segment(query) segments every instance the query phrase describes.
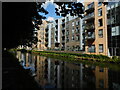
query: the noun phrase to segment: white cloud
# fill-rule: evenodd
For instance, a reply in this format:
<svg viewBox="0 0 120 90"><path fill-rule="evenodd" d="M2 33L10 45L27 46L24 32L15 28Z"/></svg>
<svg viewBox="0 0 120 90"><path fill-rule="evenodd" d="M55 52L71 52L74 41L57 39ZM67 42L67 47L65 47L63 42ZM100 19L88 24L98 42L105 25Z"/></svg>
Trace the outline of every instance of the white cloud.
<svg viewBox="0 0 120 90"><path fill-rule="evenodd" d="M42 6L45 10L49 4L50 3L46 2L42 4Z"/></svg>
<svg viewBox="0 0 120 90"><path fill-rule="evenodd" d="M48 16L47 21L54 21L54 18L53 17L49 17Z"/></svg>
<svg viewBox="0 0 120 90"><path fill-rule="evenodd" d="M85 1L83 0L77 0L77 2L79 2L83 3Z"/></svg>
<svg viewBox="0 0 120 90"><path fill-rule="evenodd" d="M56 7L54 8L58 8L58 5L54 3L52 4Z"/></svg>
<svg viewBox="0 0 120 90"><path fill-rule="evenodd" d="M55 8L58 8L58 5L54 3L54 0L50 0L52 1L45 1L47 2L43 3L42 6L45 10L49 4L53 4Z"/></svg>

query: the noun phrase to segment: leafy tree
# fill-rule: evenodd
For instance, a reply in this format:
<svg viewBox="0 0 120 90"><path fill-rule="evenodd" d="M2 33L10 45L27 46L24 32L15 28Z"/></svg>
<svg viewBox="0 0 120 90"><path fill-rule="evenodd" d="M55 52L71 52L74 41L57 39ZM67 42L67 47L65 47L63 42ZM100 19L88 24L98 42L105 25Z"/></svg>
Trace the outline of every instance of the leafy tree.
<svg viewBox="0 0 120 90"><path fill-rule="evenodd" d="M35 41L33 40L37 40L33 37L33 32L34 28L37 28L38 30L38 26L37 25L42 23L41 19L45 19L45 17L38 14L38 12L39 10L44 13L47 14L48 12L41 7L40 7L42 3L38 3L40 4L38 6L37 3L33 2L23 2L25 3L17 2L3 2L2 5L2 17L3 15L2 23L3 27L2 30L3 28L2 35L2 44L3 48L13 48L18 46L19 45L23 45L30 44L28 43ZM33 19L36 22L34 26L32 23Z"/></svg>
<svg viewBox="0 0 120 90"><path fill-rule="evenodd" d="M26 44L30 46L32 42L36 43L37 41L38 40L33 37L33 30L36 29L34 28L39 29L38 24L39 26L42 22L42 18L43 19L47 18L43 16L38 14L38 12L42 12L46 14L48 14L48 10L47 12L42 6L41 8L42 2L36 2L38 3L32 2L23 2L25 3L17 2L3 2L2 5L2 30L3 28L2 35L2 44L3 48L13 48L18 46L19 45L26 45ZM71 16L76 16L82 17L82 15L84 12L84 7L82 3L70 2L53 2L56 3L59 7L59 9L55 8L56 12L56 15L60 15L64 17L65 17L69 12ZM32 21L36 23L33 25Z"/></svg>

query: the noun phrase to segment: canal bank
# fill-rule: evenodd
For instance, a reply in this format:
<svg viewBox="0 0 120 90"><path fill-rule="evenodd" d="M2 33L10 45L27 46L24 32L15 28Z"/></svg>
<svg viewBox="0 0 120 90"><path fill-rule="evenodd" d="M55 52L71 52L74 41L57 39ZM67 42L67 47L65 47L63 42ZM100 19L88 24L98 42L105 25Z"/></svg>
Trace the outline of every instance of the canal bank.
<svg viewBox="0 0 120 90"><path fill-rule="evenodd" d="M118 57L115 56L111 58L107 56L103 55L99 55L89 54L79 53L81 52L77 53L79 52L63 52L59 51L61 52L57 51L40 51L30 50L26 50L26 52L35 53L41 55L47 56L60 57L72 59L77 60L83 60L87 61L85 60L89 61L87 60L95 62L99 62L103 63L101 62L105 63L103 62L107 63L111 63L120 64L120 56ZM20 49L19 51L21 51ZM24 51L23 49L22 51Z"/></svg>
<svg viewBox="0 0 120 90"><path fill-rule="evenodd" d="M16 59L14 55L7 51L3 51L2 54L2 89L7 89L5 90L13 89L11 90L24 89L31 89L31 88L33 89L40 90L40 86L36 83L33 77L29 75L29 70L27 70L23 69L23 68L18 61L17 57Z"/></svg>

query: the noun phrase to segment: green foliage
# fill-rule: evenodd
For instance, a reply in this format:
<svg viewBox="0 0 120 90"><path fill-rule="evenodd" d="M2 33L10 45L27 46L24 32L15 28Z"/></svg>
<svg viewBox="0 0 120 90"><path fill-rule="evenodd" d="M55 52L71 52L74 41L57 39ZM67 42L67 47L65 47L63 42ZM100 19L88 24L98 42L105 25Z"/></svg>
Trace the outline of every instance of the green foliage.
<svg viewBox="0 0 120 90"><path fill-rule="evenodd" d="M89 61L102 62L116 63L120 63L120 57L114 56L113 55L112 59L107 56L103 55L97 55L91 54L87 54L73 53L57 52L47 51L46 51L31 51L34 53L41 54L39 55L52 56L58 58L58 57L61 58L62 57L63 58L67 58L77 60L85 60Z"/></svg>

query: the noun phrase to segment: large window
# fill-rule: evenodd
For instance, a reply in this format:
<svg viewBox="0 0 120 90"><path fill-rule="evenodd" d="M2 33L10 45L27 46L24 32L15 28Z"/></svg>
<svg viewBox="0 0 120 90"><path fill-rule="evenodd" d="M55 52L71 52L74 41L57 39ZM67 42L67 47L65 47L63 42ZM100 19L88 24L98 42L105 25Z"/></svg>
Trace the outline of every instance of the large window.
<svg viewBox="0 0 120 90"><path fill-rule="evenodd" d="M95 45L90 46L88 48L88 52L93 53L95 52Z"/></svg>
<svg viewBox="0 0 120 90"><path fill-rule="evenodd" d="M103 38L103 29L100 29L98 33L99 37L99 38Z"/></svg>
<svg viewBox="0 0 120 90"><path fill-rule="evenodd" d="M114 36L120 35L120 27L118 26L114 27L112 27L112 33L111 31L113 37Z"/></svg>
<svg viewBox="0 0 120 90"><path fill-rule="evenodd" d="M102 53L103 51L103 44L99 44L99 52Z"/></svg>
<svg viewBox="0 0 120 90"><path fill-rule="evenodd" d="M101 8L99 9L98 10L98 16L102 16L102 8Z"/></svg>
<svg viewBox="0 0 120 90"><path fill-rule="evenodd" d="M102 19L99 19L98 22L98 26L100 26L98 27L103 26L103 24Z"/></svg>

